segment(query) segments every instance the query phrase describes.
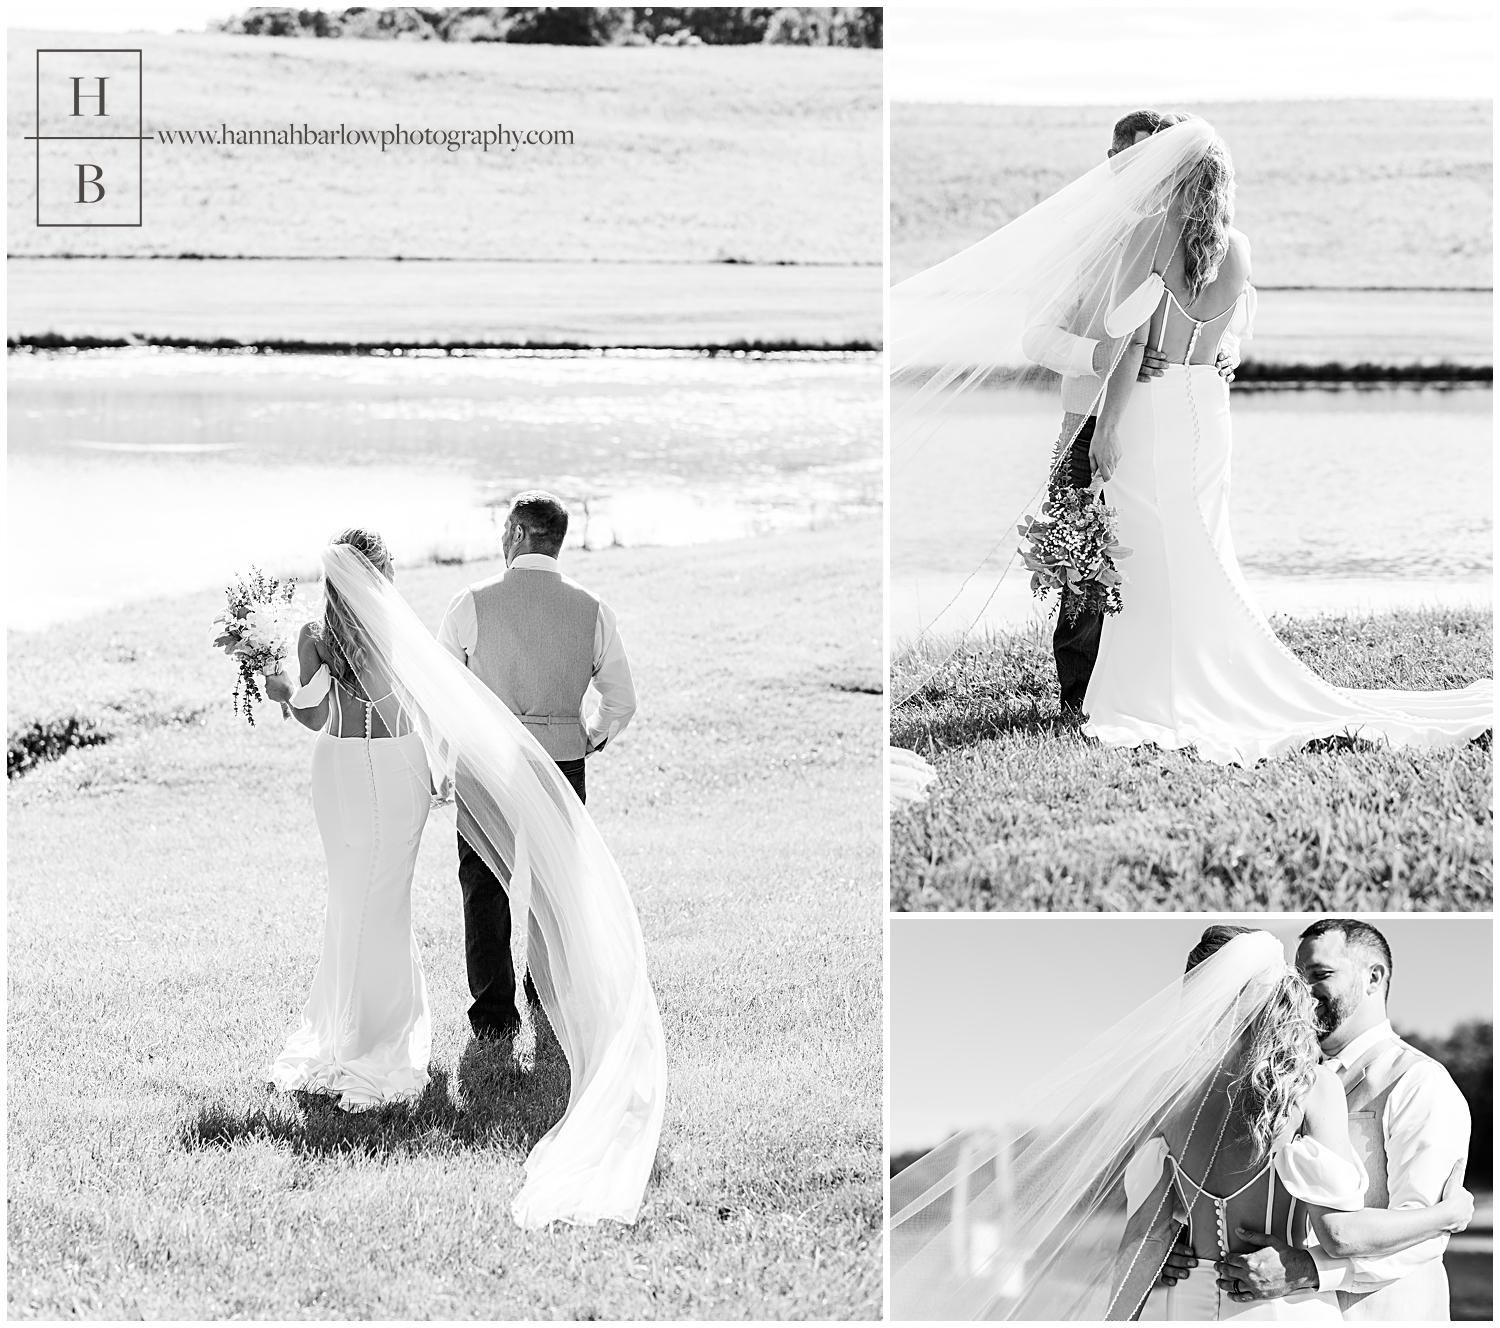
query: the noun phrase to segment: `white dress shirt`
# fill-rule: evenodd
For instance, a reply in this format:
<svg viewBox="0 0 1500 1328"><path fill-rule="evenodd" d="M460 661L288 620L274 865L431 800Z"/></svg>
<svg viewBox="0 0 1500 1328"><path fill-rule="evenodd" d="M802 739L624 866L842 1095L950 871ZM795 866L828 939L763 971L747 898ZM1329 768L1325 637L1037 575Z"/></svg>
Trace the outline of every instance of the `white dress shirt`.
<svg viewBox="0 0 1500 1328"><path fill-rule="evenodd" d="M1097 413L1103 382L1095 373L1092 361L1101 336L1090 337L1072 330L1064 323L1055 323L1043 318L1028 326L1022 337L1022 351L1032 361L1052 370L1062 376L1061 390L1064 411L1085 416ZM1086 330L1102 333L1102 328Z"/></svg>
<svg viewBox="0 0 1500 1328"><path fill-rule="evenodd" d="M1389 1209L1424 1207L1437 1203L1453 1166L1467 1153L1471 1126L1467 1102L1443 1066L1425 1058L1401 1076L1387 1097L1383 1115ZM1315 1248L1310 1250L1319 1273L1318 1291L1372 1292L1407 1275L1426 1262L1441 1257L1449 1239L1444 1234L1382 1258L1336 1259ZM1336 1072L1352 1063L1376 1043L1395 1036L1390 1023L1386 1020L1350 1041L1337 1056L1327 1058L1324 1063Z"/></svg>
<svg viewBox="0 0 1500 1328"><path fill-rule="evenodd" d="M583 700L580 716L588 738L590 755L625 729L638 705L628 660L620 637L614 612L600 599L595 629L592 680ZM471 588L465 588L454 597L438 629L437 640L466 666L478 640L477 614ZM510 565L513 569L546 571L561 574L556 557L530 553L518 555Z"/></svg>

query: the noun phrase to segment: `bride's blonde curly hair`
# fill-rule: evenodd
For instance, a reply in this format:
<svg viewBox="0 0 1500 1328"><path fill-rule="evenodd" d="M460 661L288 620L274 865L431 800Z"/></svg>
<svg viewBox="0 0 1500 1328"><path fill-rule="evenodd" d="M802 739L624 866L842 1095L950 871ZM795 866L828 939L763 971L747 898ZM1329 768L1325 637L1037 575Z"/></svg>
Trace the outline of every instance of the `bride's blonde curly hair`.
<svg viewBox="0 0 1500 1328"><path fill-rule="evenodd" d="M1215 278L1228 251L1228 228L1234 213L1235 181L1233 165L1226 145L1215 135L1203 157L1190 171L1179 188L1178 199L1182 217L1181 245L1184 251L1185 276L1190 305Z"/></svg>
<svg viewBox="0 0 1500 1328"><path fill-rule="evenodd" d="M1270 993L1258 988L1254 997L1264 1003L1239 1038L1239 1068L1231 1084L1235 1099L1255 1149L1257 1162L1263 1160L1314 1084L1320 1053L1315 1001L1307 984L1293 968L1286 966L1271 978ZM1234 937L1256 929L1229 925L1210 926L1187 958L1189 972Z"/></svg>
<svg viewBox="0 0 1500 1328"><path fill-rule="evenodd" d="M325 580L325 609L322 627L323 640L333 660L332 673L347 685L359 685L368 661L368 652L362 631L334 586ZM393 566L391 555L383 539L378 533L360 528L349 528L333 536L330 545L347 545L356 551L380 574L390 577Z"/></svg>

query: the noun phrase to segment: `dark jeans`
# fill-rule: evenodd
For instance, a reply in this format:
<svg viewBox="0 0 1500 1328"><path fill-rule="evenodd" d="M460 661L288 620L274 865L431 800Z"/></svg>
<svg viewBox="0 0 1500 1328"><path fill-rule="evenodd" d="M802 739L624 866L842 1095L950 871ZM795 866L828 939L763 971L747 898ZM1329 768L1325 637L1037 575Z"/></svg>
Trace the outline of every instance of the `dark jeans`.
<svg viewBox="0 0 1500 1328"><path fill-rule="evenodd" d="M1067 624L1060 608L1053 636L1053 648L1063 705L1080 711L1098 653L1103 619L1102 612L1083 611L1072 624ZM1080 428L1064 464L1064 476L1073 488L1087 488L1091 481L1089 450L1097 420L1090 416Z"/></svg>
<svg viewBox="0 0 1500 1328"><path fill-rule="evenodd" d="M460 833L458 840L459 861L458 870L464 905L466 964L472 1003L467 1014L476 1037L512 1034L520 1022L515 1006L515 974L510 949L511 914L506 888ZM586 802L584 759L557 761L558 767L582 802ZM527 995L535 1000L535 991L528 976Z"/></svg>

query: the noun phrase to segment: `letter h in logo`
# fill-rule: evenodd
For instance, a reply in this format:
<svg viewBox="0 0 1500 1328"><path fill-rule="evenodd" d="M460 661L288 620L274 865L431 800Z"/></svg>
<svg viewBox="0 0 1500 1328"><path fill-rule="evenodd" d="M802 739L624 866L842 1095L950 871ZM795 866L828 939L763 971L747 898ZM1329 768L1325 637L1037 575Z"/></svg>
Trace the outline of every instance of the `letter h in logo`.
<svg viewBox="0 0 1500 1328"><path fill-rule="evenodd" d="M36 166L38 226L142 226L143 139L142 54L141 49L42 48L36 51Z"/></svg>

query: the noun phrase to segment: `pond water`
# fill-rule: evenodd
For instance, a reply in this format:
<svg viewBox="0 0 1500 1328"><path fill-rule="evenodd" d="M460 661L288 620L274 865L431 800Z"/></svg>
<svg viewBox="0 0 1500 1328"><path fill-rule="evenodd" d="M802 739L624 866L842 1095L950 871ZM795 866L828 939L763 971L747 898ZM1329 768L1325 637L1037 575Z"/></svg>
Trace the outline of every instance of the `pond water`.
<svg viewBox="0 0 1500 1328"><path fill-rule="evenodd" d="M1422 604L1489 603L1492 578L1492 390L1487 386L1449 388L1384 386L1233 391L1233 536L1241 566L1263 609L1273 612L1370 611ZM978 623L1007 627L1050 619L1057 597L1038 602L1029 594L1028 575L1015 559L1017 519L1038 507L1061 417L1055 393L1001 388L972 392L962 412L918 451L895 449L891 482L891 635L899 643L925 628L944 633Z"/></svg>
<svg viewBox="0 0 1500 1328"><path fill-rule="evenodd" d="M808 527L880 510L883 375L879 355L812 353L757 357L711 357L682 352L480 353L458 357L229 354L145 349L9 356L9 626L30 630L125 599L215 586L253 562L269 571L310 574L326 536L344 525L380 528L403 563L494 555L508 498L522 487L547 487L569 503L574 545L692 544Z"/></svg>

